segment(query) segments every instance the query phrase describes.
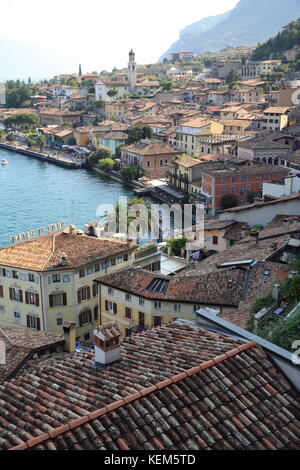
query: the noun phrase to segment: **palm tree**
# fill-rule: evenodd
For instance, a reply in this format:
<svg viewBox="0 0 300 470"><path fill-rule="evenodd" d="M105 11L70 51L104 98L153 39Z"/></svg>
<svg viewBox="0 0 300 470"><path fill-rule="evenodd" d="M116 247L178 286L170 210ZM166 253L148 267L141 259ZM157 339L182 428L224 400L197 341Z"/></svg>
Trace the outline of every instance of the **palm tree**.
<svg viewBox="0 0 300 470"><path fill-rule="evenodd" d="M114 208L114 213L108 215L107 226L110 224L115 224L116 231L119 232L125 229L129 238L137 239L136 240L138 244L141 238L147 239L149 238L149 234L152 235L159 225L159 221L156 215L152 212L149 204L142 199L134 197L130 199L127 205L126 220L122 220L121 214L123 209L119 202L116 202ZM123 227L125 223L126 227Z"/></svg>

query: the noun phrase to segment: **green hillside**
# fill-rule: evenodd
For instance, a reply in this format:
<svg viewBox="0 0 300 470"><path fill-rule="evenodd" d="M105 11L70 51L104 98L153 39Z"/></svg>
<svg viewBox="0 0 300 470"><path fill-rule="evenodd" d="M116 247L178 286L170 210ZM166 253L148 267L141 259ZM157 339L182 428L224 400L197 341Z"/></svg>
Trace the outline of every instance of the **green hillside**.
<svg viewBox="0 0 300 470"><path fill-rule="evenodd" d="M254 60L267 60L271 58L274 59L280 59L284 58L283 52L288 50L292 48L296 45L300 45L300 18L290 23L282 29L283 30L274 37L263 43L258 45L258 46L253 53L252 58Z"/></svg>

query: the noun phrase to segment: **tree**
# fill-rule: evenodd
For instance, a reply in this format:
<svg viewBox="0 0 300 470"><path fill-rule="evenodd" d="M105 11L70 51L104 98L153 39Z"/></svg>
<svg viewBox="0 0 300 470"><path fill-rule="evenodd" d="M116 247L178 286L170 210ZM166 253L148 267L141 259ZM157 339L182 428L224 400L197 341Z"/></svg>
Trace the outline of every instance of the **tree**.
<svg viewBox="0 0 300 470"><path fill-rule="evenodd" d="M11 128L15 130L19 130L24 131L35 128L38 126L39 122L39 118L37 115L33 114L19 114L15 115L12 115L3 120L5 128Z"/></svg>
<svg viewBox="0 0 300 470"><path fill-rule="evenodd" d="M94 152L88 157L86 162L88 166L92 166L98 163L99 160L106 159L112 159L112 153L110 149L106 147L102 146L98 148L96 152Z"/></svg>
<svg viewBox="0 0 300 470"><path fill-rule="evenodd" d="M138 166L133 165L133 166L126 167L122 167L121 171L120 172L125 182L129 182L134 180L138 180L140 178L144 175L144 171Z"/></svg>
<svg viewBox="0 0 300 470"><path fill-rule="evenodd" d="M113 159L109 158L105 158L101 160L99 160L98 164L100 169L106 172L108 172L114 169L115 165L115 161Z"/></svg>
<svg viewBox="0 0 300 470"><path fill-rule="evenodd" d="M40 135L37 139L36 142L41 152L42 152L43 149L46 144L46 138L44 136Z"/></svg>
<svg viewBox="0 0 300 470"><path fill-rule="evenodd" d="M221 206L222 210L230 209L230 208L238 206L239 202L238 197L234 194L226 194L222 196L221 201Z"/></svg>
<svg viewBox="0 0 300 470"><path fill-rule="evenodd" d="M127 143L130 144L140 141L141 139L152 138L153 134L152 130L150 127L146 125L147 126L135 126L129 131L128 136Z"/></svg>
<svg viewBox="0 0 300 470"><path fill-rule="evenodd" d="M163 90L168 91L169 91L173 88L173 84L172 81L165 81L161 82L161 83Z"/></svg>
<svg viewBox="0 0 300 470"><path fill-rule="evenodd" d="M176 256L181 256L181 250L186 247L187 239L184 237L180 238L169 238L167 242L170 244L171 244L172 249L172 253Z"/></svg>
<svg viewBox="0 0 300 470"><path fill-rule="evenodd" d="M228 84L231 89L235 86L238 81L241 80L241 76L237 70L236 69L232 69L229 73L226 79L226 83Z"/></svg>
<svg viewBox="0 0 300 470"><path fill-rule="evenodd" d="M118 90L115 88L111 88L113 89L108 90L107 95L112 98L117 96L118 94Z"/></svg>

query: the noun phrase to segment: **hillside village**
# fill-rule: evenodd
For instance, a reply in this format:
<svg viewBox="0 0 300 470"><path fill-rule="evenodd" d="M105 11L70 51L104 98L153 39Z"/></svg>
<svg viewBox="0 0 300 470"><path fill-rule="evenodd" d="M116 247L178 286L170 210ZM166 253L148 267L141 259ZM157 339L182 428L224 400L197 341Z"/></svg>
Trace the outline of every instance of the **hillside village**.
<svg viewBox="0 0 300 470"><path fill-rule="evenodd" d="M175 236L142 246L137 240L116 238L90 220L83 231L73 225L33 238L15 238L12 244L0 248L0 339L6 344L8 361L0 366L0 449L71 450L101 450L299 449L299 363L292 363L293 342L300 339L300 41L259 61L264 46L228 48L218 53L197 55L189 51L172 52L162 63L140 66L133 50L129 52L128 69L85 73L80 64L78 73L67 73L39 83L6 82L6 101L0 109L0 148L17 150L65 165L92 168L131 187L139 202L148 197L165 204L204 204L204 246L196 250L187 249L187 240L196 235L193 223L179 240ZM300 30L299 19L285 27L285 31Z"/></svg>

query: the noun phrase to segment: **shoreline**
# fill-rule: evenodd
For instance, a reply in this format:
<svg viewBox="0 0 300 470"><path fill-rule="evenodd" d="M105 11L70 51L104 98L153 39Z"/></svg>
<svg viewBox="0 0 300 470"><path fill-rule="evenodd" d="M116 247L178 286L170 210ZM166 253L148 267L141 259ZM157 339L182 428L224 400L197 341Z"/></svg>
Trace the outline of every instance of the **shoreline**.
<svg viewBox="0 0 300 470"><path fill-rule="evenodd" d="M77 162L68 161L68 160L48 155L33 150L29 150L22 147L19 147L3 143L0 143L0 148L27 156L33 157L39 160L55 164L61 166L69 168L78 169L85 167L85 164Z"/></svg>

